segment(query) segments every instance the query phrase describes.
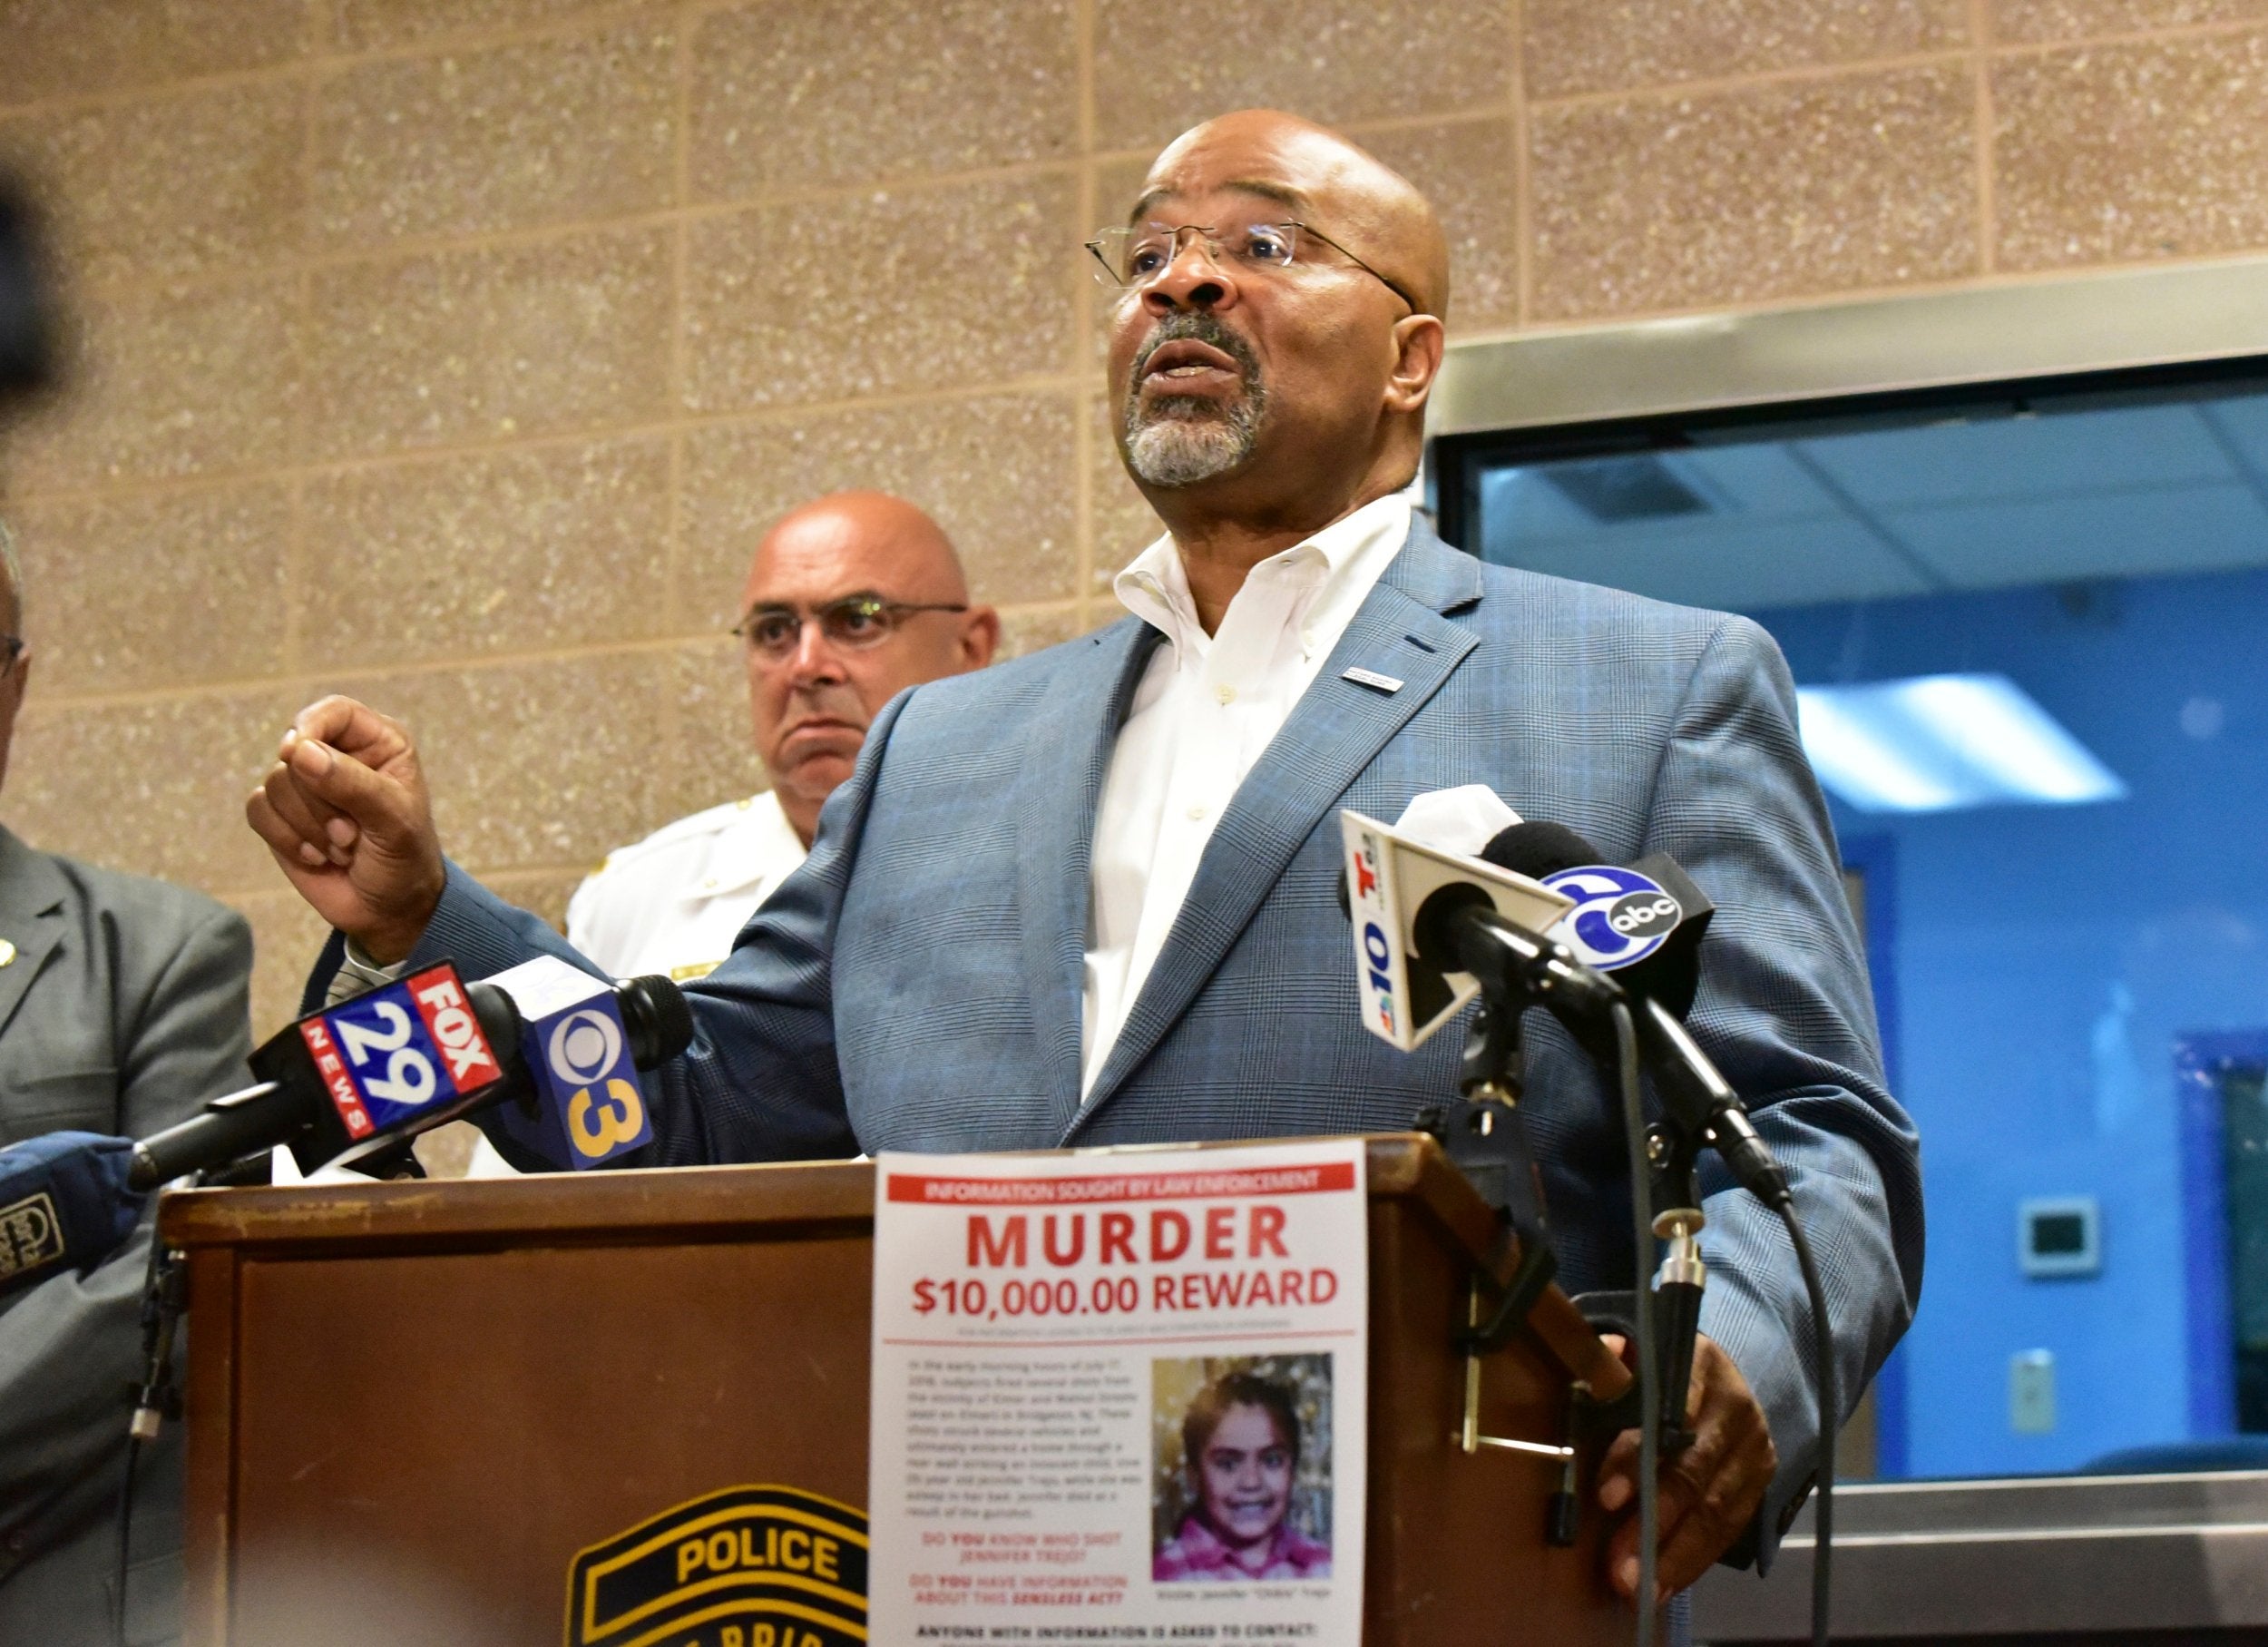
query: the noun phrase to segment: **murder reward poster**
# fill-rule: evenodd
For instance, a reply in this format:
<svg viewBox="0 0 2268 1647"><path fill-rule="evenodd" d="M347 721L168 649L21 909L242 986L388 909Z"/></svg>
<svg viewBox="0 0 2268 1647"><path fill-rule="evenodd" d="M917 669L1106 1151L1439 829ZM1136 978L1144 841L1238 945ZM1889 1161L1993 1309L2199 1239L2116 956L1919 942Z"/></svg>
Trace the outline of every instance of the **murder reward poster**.
<svg viewBox="0 0 2268 1647"><path fill-rule="evenodd" d="M1032 1157L883 1155L878 1158L872 1422L870 1639L878 1642L1263 1642L1354 1647L1360 1642L1364 1529L1368 1277L1364 1147L1353 1141Z"/></svg>

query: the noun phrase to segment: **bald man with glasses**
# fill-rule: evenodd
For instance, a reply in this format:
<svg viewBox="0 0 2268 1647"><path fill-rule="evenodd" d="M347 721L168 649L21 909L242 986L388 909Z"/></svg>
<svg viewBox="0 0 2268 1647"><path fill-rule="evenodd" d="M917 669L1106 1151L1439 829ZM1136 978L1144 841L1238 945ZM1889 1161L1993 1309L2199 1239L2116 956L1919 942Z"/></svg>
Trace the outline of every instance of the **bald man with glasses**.
<svg viewBox="0 0 2268 1647"><path fill-rule="evenodd" d="M683 982L705 975L723 961L755 910L805 861L825 801L853 770L873 718L902 690L988 665L997 646L1001 624L992 608L973 603L956 552L940 525L913 504L877 491L852 491L827 495L791 510L762 539L748 573L735 627L748 679L754 747L771 779L770 790L704 809L610 854L571 898L566 935L574 947L616 977L663 974ZM467 1176L502 1177L514 1171L485 1136L474 1146Z"/></svg>
<svg viewBox="0 0 2268 1647"><path fill-rule="evenodd" d="M875 491L850 491L799 505L773 526L758 546L745 583L734 633L747 671L754 747L772 782L768 791L698 812L611 854L570 902L567 935L577 948L620 977L660 972L682 980L703 975L725 958L750 914L806 858L825 801L853 770L871 721L901 690L988 665L997 645L1000 621L991 607L973 604L955 549L937 524L910 502Z"/></svg>

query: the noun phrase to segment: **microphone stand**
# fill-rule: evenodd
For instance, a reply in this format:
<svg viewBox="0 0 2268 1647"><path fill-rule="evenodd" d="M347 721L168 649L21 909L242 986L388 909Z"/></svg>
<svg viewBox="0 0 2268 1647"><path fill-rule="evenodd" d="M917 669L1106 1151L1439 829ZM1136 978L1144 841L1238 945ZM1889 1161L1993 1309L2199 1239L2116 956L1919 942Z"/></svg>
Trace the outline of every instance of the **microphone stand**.
<svg viewBox="0 0 2268 1647"><path fill-rule="evenodd" d="M173 1351L181 1319L186 1305L186 1276L181 1253L169 1248L156 1232L153 1220L151 1251L141 1306L143 1368L140 1381L128 1383L124 1392L135 1403L129 1426L115 1518L114 1584L109 1624L115 1647L124 1647L127 1641L127 1588L135 1479L140 1450L158 1437L163 1422L182 1417L181 1397L173 1382ZM201 1175L191 1175L191 1188L201 1181Z"/></svg>
<svg viewBox="0 0 2268 1647"><path fill-rule="evenodd" d="M1634 1004L1612 981L1583 966L1562 947L1486 912L1471 913L1474 898L1460 897L1443 904L1440 930L1467 972L1485 981L1499 975L1521 1004L1549 1007L1585 1042L1596 1041L1595 1019L1602 1010L1612 1018L1626 1133L1631 1142L1635 1238L1638 1250L1638 1291L1625 1297L1639 1352L1638 1384L1611 1408L1588 1407L1593 1425L1618 1430L1637 1425L1641 1434L1640 1515L1648 1535L1653 1525L1653 1469L1660 1439L1689 1438L1683 1421L1706 1273L1696 1242L1703 1222L1692 1160L1702 1146L1715 1151L1736 1181L1780 1218L1794 1249L1811 1312L1819 1442L1813 1479L1816 1500L1811 1630L1813 1647L1824 1647L1831 1635L1834 1443L1842 1414L1827 1299L1815 1253L1794 1205L1792 1185L1755 1129L1742 1103L1676 1015L1650 997ZM1652 1074L1667 1118L1659 1128L1644 1128L1638 1089L1640 1065ZM1655 1298L1670 1311L1671 1349L1657 1358L1654 1350ZM1644 1279L1648 1234L1670 1243L1651 1289ZM1616 1298L1590 1294L1575 1300L1596 1328ZM1641 1590L1652 1578L1653 1539L1642 1536ZM1642 1633L1650 1631L1651 1594L1638 1598ZM1648 1199L1675 1203L1648 1220Z"/></svg>
<svg viewBox="0 0 2268 1647"><path fill-rule="evenodd" d="M1665 1244L1646 1298L1628 1290L1602 1290L1579 1295L1573 1301L1596 1328L1618 1332L1637 1343L1637 1311L1641 1306L1651 1310L1661 1448L1666 1457L1691 1446L1696 1436L1688 1426L1686 1407L1707 1270L1697 1240L1706 1222L1696 1182L1700 1139L1673 1120L1664 1118L1647 1127L1646 1146L1651 1192L1646 1211L1653 1237ZM1631 1427L1636 1420L1628 1412L1618 1411L1601 1416L1616 1428Z"/></svg>
<svg viewBox="0 0 2268 1647"><path fill-rule="evenodd" d="M1575 1299L1595 1328L1619 1328L1633 1347L1637 1377L1620 1399L1601 1405L1580 1386L1572 1392L1563 1445L1556 1449L1477 1436L1479 1356L1499 1344L1523 1318L1557 1264L1528 1250L1492 1320L1481 1327L1477 1284L1460 1345L1467 1359L1466 1421L1460 1440L1468 1452L1482 1442L1558 1455L1562 1474L1548 1515L1547 1542L1574 1544L1579 1515L1577 1441L1635 1427L1641 1438L1637 1497L1640 1534L1637 1633L1649 1647L1655 1639L1659 1464L1665 1441L1676 1448L1692 1445L1685 1413L1703 1280L1697 1238L1703 1221L1693 1167L1699 1142L1674 1125L1648 1129L1640 1104L1641 1067L1665 1062L1640 1036L1640 1016L1618 985L1585 966L1562 946L1458 897L1432 918L1419 913L1420 948L1450 954L1481 985L1484 1009L1466 1050L1463 1103L1449 1111L1484 1138L1492 1135L1483 1105L1512 1096L1503 1088L1520 1018L1530 1006L1542 1005L1579 1024L1604 1011L1614 1025L1614 1060L1629 1159L1635 1272L1633 1291ZM1540 1182L1522 1127L1503 1127L1506 1142L1490 1153L1504 1210L1515 1218L1521 1185L1532 1191L1534 1228L1543 1231ZM1666 1323L1648 1288L1652 1239L1667 1231L1672 1244L1665 1272L1650 1279L1671 1285ZM1520 1287L1532 1261L1542 1275L1529 1289ZM1658 1218L1649 1214L1667 1199L1678 1203Z"/></svg>
<svg viewBox="0 0 2268 1647"><path fill-rule="evenodd" d="M1430 892L1412 925L1413 952L1480 981L1485 1007L1467 1048L1461 1102L1420 1113L1416 1124L1434 1136L1524 1240L1520 1268L1491 1319L1482 1324L1477 1279L1457 1347L1467 1358L1467 1419L1458 1440L1468 1453L1485 1444L1561 1457L1567 1513L1554 1504L1551 1543L1573 1542L1573 1447L1578 1431L1613 1433L1635 1426L1640 1434L1640 1638L1652 1642L1657 1467L1661 1445L1691 1446L1685 1417L1706 1272L1697 1240L1704 1223L1694 1164L1700 1148L1715 1150L1735 1181L1780 1217L1796 1257L1811 1312L1821 1451L1813 1476L1817 1500L1811 1638L1820 1647L1830 1639L1833 1441L1841 1412L1824 1286L1787 1178L1757 1132L1741 1101L1671 1010L1648 995L1634 996L1558 943L1502 918L1479 887L1452 883ZM1557 1268L1547 1246L1540 1179L1519 1118L1518 1018L1531 1005L1546 1006L1617 1081L1629 1162L1635 1274L1632 1292L1587 1294L1574 1300L1595 1328L1624 1330L1637 1346L1637 1380L1620 1399L1602 1407L1578 1386L1564 1448L1478 1436L1478 1356L1502 1342ZM1652 1074L1665 1121L1649 1127L1642 1112L1641 1071ZM1657 1270L1649 1249L1656 1240L1667 1243ZM1656 1323L1667 1329L1657 1350Z"/></svg>
<svg viewBox="0 0 2268 1647"><path fill-rule="evenodd" d="M1687 1422L1686 1405L1697 1337L1697 1322L1707 1274L1697 1238L1706 1222L1696 1181L1698 1141L1679 1126L1662 1121L1648 1129L1648 1155L1653 1167L1654 1235L1666 1242L1654 1286L1659 1379L1662 1447L1673 1455L1691 1446L1696 1438Z"/></svg>
<svg viewBox="0 0 2268 1647"><path fill-rule="evenodd" d="M1520 1029L1523 1002L1506 978L1484 979L1482 1008L1475 1018L1463 1053L1458 1100L1420 1111L1413 1125L1433 1136L1486 1202L1501 1213L1520 1248L1519 1266L1489 1320L1471 1322L1458 1341L1469 1359L1501 1347L1557 1274L1556 1252L1551 1245L1540 1172L1520 1104L1524 1090L1524 1055Z"/></svg>
<svg viewBox="0 0 2268 1647"><path fill-rule="evenodd" d="M1520 1253L1517 1264L1487 1319L1482 1317L1481 1277L1470 1283L1466 1325L1453 1341L1464 1362L1463 1414L1452 1444L1470 1456L1488 1446L1556 1461L1559 1478L1547 1505L1545 1537L1549 1544L1566 1548L1576 1542L1579 1515L1577 1442L1581 1415L1589 1410L1585 1389L1576 1390L1559 1442L1549 1443L1481 1434L1479 1419L1482 1358L1508 1342L1557 1273L1557 1255L1550 1242L1540 1176L1520 1104L1524 1090L1524 1053L1520 1026L1527 1000L1507 976L1491 972L1481 975L1484 1003L1474 1018L1462 1055L1457 1101L1420 1111L1413 1125L1435 1137L1451 1161L1501 1218Z"/></svg>
<svg viewBox="0 0 2268 1647"><path fill-rule="evenodd" d="M1460 1102L1423 1111L1418 1125L1434 1134L1486 1199L1505 1211L1523 1245L1522 1268L1491 1319L1461 1335L1469 1354L1501 1346L1557 1268L1549 1249L1540 1179L1518 1105L1522 1088L1521 1015L1531 1006L1550 1005L1584 970L1560 946L1498 921L1491 917L1448 932L1460 960L1481 985L1483 1004L1464 1047ZM1595 1325L1658 1342L1652 1370L1662 1418L1662 1445L1674 1454L1693 1443L1685 1413L1706 1272L1697 1238L1706 1224L1696 1172L1702 1147L1719 1143L1721 1127L1713 1107L1690 1101L1685 1087L1698 1081L1677 1054L1691 1045L1682 1028L1657 1003L1645 1002L1634 1015L1637 1058L1660 1085L1677 1081L1661 1119L1644 1129L1645 1174L1633 1180L1634 1218L1667 1245L1648 1293L1613 1291L1583 1294L1575 1300ZM1619 1404L1598 1416L1620 1429L1637 1422ZM1589 984L1617 1003L1624 997L1611 981L1592 973ZM1637 1310L1648 1308L1657 1332L1640 1332ZM1711 1076L1716 1073L1696 1050L1690 1062ZM1724 1090L1741 1123L1747 1118ZM1540 1272L1523 1289L1531 1265Z"/></svg>

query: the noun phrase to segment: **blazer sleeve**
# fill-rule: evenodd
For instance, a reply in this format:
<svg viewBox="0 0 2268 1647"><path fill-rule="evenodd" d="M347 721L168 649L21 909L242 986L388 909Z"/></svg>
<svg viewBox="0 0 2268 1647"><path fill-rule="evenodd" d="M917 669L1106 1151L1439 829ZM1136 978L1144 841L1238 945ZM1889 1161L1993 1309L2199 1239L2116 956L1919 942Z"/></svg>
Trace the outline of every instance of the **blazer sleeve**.
<svg viewBox="0 0 2268 1647"><path fill-rule="evenodd" d="M1912 1123L1887 1091L1862 945L1843 887L1832 823L1798 737L1794 683L1774 642L1750 621L1729 617L1713 636L1695 671L1656 776L1646 848L1674 855L1718 907L1703 946L1702 985L1688 1023L1697 1041L1748 1103L1759 1131L1790 1177L1797 1210L1821 1263L1843 1417L1906 1328L1920 1298L1924 1236L1919 1142ZM1811 1483L1822 1444L1812 1358L1814 1331L1792 1245L1776 1215L1732 1183L1712 1157L1703 1178L1709 1279L1700 1326L1738 1365L1767 1417L1780 1464L1756 1527L1755 1555L1765 1565Z"/></svg>
<svg viewBox="0 0 2268 1647"><path fill-rule="evenodd" d="M0 1319L0 1547L27 1556L116 1497L119 1484L111 1465L122 1443L129 1412L122 1388L140 1373L140 1301L149 1257L154 1201L131 1242L88 1275L61 1274L22 1296ZM119 1062L117 1131L139 1137L186 1118L207 1101L249 1082L250 935L241 917L200 899L200 911L183 934L177 923L144 920L132 907L95 911L83 932L86 941L112 941L121 957L112 1003ZM100 1002L39 1003L43 1010L98 1010Z"/></svg>
<svg viewBox="0 0 2268 1647"><path fill-rule="evenodd" d="M178 946L157 952L147 986L131 1000L122 979L119 1115L122 1133L140 1138L186 1118L209 1100L249 1083L251 936L243 917L216 906L194 923ZM122 914L122 947L134 943L132 914Z"/></svg>
<svg viewBox="0 0 2268 1647"><path fill-rule="evenodd" d="M724 964L683 989L695 1025L688 1053L643 1078L656 1135L652 1143L610 1162L625 1167L847 1157L861 1149L847 1117L836 1047L831 970L837 921L892 729L909 694L902 694L875 720L854 774L827 799L809 858L753 915ZM605 973L535 916L504 904L452 863L442 898L410 965L451 958L467 978L482 978L540 955L555 956L602 976ZM557 1171L494 1124L483 1123L486 1133L510 1164L527 1172ZM308 1003L320 1003L344 951L335 933L308 983Z"/></svg>

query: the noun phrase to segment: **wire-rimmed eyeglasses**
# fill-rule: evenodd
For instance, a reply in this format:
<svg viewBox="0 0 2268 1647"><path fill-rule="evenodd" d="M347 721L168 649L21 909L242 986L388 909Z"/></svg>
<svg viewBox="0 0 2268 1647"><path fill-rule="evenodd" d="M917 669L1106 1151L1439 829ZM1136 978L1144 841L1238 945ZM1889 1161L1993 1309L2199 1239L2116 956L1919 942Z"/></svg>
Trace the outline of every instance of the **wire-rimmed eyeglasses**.
<svg viewBox="0 0 2268 1647"><path fill-rule="evenodd" d="M764 603L752 608L730 631L753 654L777 661L792 654L799 643L806 621L816 621L825 638L837 648L855 651L874 647L887 640L906 616L926 613L965 613L967 603L934 603L892 602L872 593L859 593L806 610L784 603Z"/></svg>
<svg viewBox="0 0 2268 1647"><path fill-rule="evenodd" d="M1169 225L1156 222L1101 230L1085 244L1097 263L1096 279L1113 288L1141 289L1160 278L1178 256L1183 235L1198 235L1211 260L1223 267L1280 273L1300 264L1303 240L1311 240L1328 247L1383 284L1417 314L1422 308L1406 289L1322 231L1297 221L1224 226Z"/></svg>

